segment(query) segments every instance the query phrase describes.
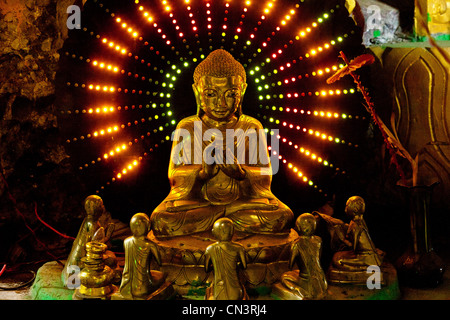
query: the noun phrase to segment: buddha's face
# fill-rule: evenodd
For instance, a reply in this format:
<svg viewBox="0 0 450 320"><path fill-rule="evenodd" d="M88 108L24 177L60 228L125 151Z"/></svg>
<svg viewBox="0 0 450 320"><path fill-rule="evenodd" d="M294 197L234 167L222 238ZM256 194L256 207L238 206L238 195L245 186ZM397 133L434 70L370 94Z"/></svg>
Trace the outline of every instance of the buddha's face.
<svg viewBox="0 0 450 320"><path fill-rule="evenodd" d="M209 118L218 121L227 121L233 117L241 104L242 98L245 91L246 85L240 76L233 76L220 78L211 76L202 76L197 85L193 85L194 92L200 107Z"/></svg>

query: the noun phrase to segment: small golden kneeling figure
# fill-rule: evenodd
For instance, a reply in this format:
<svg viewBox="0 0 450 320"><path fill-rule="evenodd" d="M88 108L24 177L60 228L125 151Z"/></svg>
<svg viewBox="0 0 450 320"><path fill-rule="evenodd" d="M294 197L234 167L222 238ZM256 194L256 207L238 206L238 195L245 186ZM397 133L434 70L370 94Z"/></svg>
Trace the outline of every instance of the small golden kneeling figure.
<svg viewBox="0 0 450 320"><path fill-rule="evenodd" d="M128 299L147 299L154 292L163 285L165 279L162 272L154 270L150 270L150 262L153 257L160 266L161 262L160 254L155 243L149 240L147 236L151 226L149 217L143 213L137 213L132 218L130 222L131 236L125 239L124 243L125 255L125 263L120 287L119 291L123 298Z"/></svg>
<svg viewBox="0 0 450 320"><path fill-rule="evenodd" d="M348 226L343 242L349 249L335 252L327 275L330 283L367 285L369 269L375 267L381 269L380 277L380 281L383 285L385 276L382 266L384 258L384 252L376 248L370 237L368 229L363 216L365 209L365 203L362 197L354 196L348 199L345 210L346 214L352 219Z"/></svg>
<svg viewBox="0 0 450 320"><path fill-rule="evenodd" d="M70 254L67 259L63 270L61 276L62 281L64 285L68 284L67 282L71 274L72 267L76 266L80 268L84 267L82 260L86 255L86 244L92 241L104 243L108 242L112 235L115 227L114 223L110 223L110 215L106 210L102 198L96 195L89 195L84 202L84 207L86 214L86 216L81 225L76 238L73 243ZM106 249L105 254L105 262L113 271L117 265L117 260L113 252Z"/></svg>
<svg viewBox="0 0 450 320"><path fill-rule="evenodd" d="M299 238L292 243L291 248L291 255L289 265L291 270L296 262L299 270L288 271L283 274L281 278L281 282L294 296L300 300L309 299L321 299L326 295L327 287L327 281L323 270L320 264L320 260L322 240L319 236L314 235L316 228L316 219L311 213L304 213L297 218L296 223L296 227L299 232Z"/></svg>
<svg viewBox="0 0 450 320"><path fill-rule="evenodd" d="M214 270L214 283L207 289L206 296L206 300L249 300L244 286L239 279L239 267L245 269L247 265L246 254L244 247L240 244L231 241L234 233L234 226L232 221L227 218L220 218L214 223L212 231L213 235L219 241L208 246L205 252L205 271L209 272L212 263Z"/></svg>
<svg viewBox="0 0 450 320"><path fill-rule="evenodd" d="M365 203L362 197L354 196L349 198L346 204L345 212L352 220L349 225L347 230L346 241L347 245L353 249L345 251L339 251L334 254L332 262L333 267L340 270L351 271L366 271L368 266L374 265L377 266L381 266L383 259L384 253L375 247L370 237L367 226L363 217L363 213L365 212Z"/></svg>

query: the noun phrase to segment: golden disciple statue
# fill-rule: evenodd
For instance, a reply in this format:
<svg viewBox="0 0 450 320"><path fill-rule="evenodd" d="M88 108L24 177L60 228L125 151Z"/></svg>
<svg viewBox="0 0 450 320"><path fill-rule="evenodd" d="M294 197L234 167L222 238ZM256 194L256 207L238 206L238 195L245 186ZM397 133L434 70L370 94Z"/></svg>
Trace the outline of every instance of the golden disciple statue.
<svg viewBox="0 0 450 320"><path fill-rule="evenodd" d="M299 270L289 271L285 273L281 276L281 282L298 300L309 299L320 299L325 297L327 289L327 281L323 270L320 264L320 259L322 243L322 239L318 236L314 235L316 228L316 219L311 213L304 213L297 218L296 223L297 231L298 229L300 237L291 244L291 256L289 266L291 270L296 262Z"/></svg>
<svg viewBox="0 0 450 320"><path fill-rule="evenodd" d="M150 229L150 221L147 215L143 213L136 213L130 221L130 227L132 235L124 240L125 258L125 263L120 287L119 291L123 298L128 299L146 299L164 283L163 273L155 270L150 270L151 259L154 258L159 265L161 265L161 258L157 246L146 237Z"/></svg>
<svg viewBox="0 0 450 320"><path fill-rule="evenodd" d="M213 236L219 241L208 246L205 252L205 269L208 273L211 265L213 266L214 280L211 286L207 288L206 297L207 300L249 300L245 288L240 281L239 276L239 267L245 269L247 265L246 254L244 247L240 244L231 241L234 233L234 229L233 222L227 218L221 218L215 222L212 230Z"/></svg>
<svg viewBox="0 0 450 320"><path fill-rule="evenodd" d="M62 280L65 286L74 266L81 268L84 266L82 260L86 255L86 244L92 241L96 241L107 244L115 228L114 223L110 223L109 213L106 212L103 201L98 195L90 195L85 200L84 204L86 215L86 217L83 221L76 238L73 243L72 248L62 272ZM113 269L116 267L116 256L110 251L106 251L106 260L108 265Z"/></svg>
<svg viewBox="0 0 450 320"><path fill-rule="evenodd" d="M193 89L197 104L197 114L186 118L180 121L174 133L171 157L168 173L171 189L169 194L151 215L153 231L157 237L165 237L186 235L210 230L217 219L227 217L233 222L235 230L250 233L287 233L293 218L293 212L274 196L270 189L272 176L272 168L268 155L266 138L261 123L255 119L242 113L242 100L247 86L245 70L227 51L219 49L214 51L195 68Z"/></svg>
<svg viewBox="0 0 450 320"><path fill-rule="evenodd" d="M352 219L348 226L346 240L347 245L352 248L351 250L339 251L334 254L332 262L334 268L339 270L354 271L366 271L368 266L374 265L377 266L381 266L383 260L384 252L376 248L370 237L367 226L363 217L363 213L365 212L365 204L364 199L358 196L352 196L347 201L345 211L348 216Z"/></svg>

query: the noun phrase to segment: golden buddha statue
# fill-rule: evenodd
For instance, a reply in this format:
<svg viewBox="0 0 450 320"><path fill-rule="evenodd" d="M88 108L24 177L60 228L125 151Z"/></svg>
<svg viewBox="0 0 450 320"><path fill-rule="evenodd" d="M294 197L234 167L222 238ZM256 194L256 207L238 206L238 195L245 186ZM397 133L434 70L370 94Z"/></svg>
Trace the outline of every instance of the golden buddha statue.
<svg viewBox="0 0 450 320"><path fill-rule="evenodd" d="M258 134L264 129L259 121L242 113L242 100L247 86L245 70L227 51L220 49L214 51L195 68L193 89L197 104L197 114L186 118L180 121L174 134L171 157L168 173L171 189L169 194L151 215L153 233L159 238L187 235L210 230L217 219L227 217L233 222L235 230L250 233L261 234L288 233L293 214L291 210L274 196L270 190L272 170L268 155L265 135Z"/></svg>
<svg viewBox="0 0 450 320"><path fill-rule="evenodd" d="M233 222L227 218L221 218L214 223L212 233L218 242L212 244L207 247L205 253L205 268L206 272L210 272L210 266L213 265L214 280L212 284L206 291L206 300L249 300L244 285L241 283L238 268L246 269L247 264L246 253L244 248L241 244L232 242L234 230Z"/></svg>
<svg viewBox="0 0 450 320"><path fill-rule="evenodd" d="M325 297L327 293L327 281L323 270L320 264L320 258L322 246L322 239L318 236L314 235L317 223L315 217L309 213L304 213L297 218L296 223L296 227L299 232L299 238L292 243L291 248L291 255L288 268L292 269L296 263L299 270L288 271L282 274L280 281L281 285L274 287L274 294L282 298L303 300L308 299L321 299Z"/></svg>

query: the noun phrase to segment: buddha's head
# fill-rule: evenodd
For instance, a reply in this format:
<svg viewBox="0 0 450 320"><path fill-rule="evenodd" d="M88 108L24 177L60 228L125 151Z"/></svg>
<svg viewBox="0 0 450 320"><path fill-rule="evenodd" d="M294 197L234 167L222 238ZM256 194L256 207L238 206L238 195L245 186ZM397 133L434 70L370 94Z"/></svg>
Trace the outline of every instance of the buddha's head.
<svg viewBox="0 0 450 320"><path fill-rule="evenodd" d="M312 214L308 213L303 213L297 218L296 223L296 227L300 234L303 235L308 236L313 235L316 229L317 222L315 217Z"/></svg>
<svg viewBox="0 0 450 320"><path fill-rule="evenodd" d="M230 219L226 218L219 218L214 224L212 229L212 233L215 238L220 241L230 241L232 238L234 231L234 227L233 223Z"/></svg>
<svg viewBox="0 0 450 320"><path fill-rule="evenodd" d="M130 229L133 235L133 236L138 237L142 236L147 235L150 230L151 224L149 217L146 214L142 213L137 213L131 218L130 223Z"/></svg>
<svg viewBox="0 0 450 320"><path fill-rule="evenodd" d="M96 195L89 195L85 200L85 210L88 216L95 218L99 218L104 212L105 210L102 198Z"/></svg>
<svg viewBox="0 0 450 320"><path fill-rule="evenodd" d="M194 72L194 81L193 88L197 104L197 114L201 116L205 115L209 118L218 121L227 121L242 114L242 100L247 86L245 69L240 63L233 58L231 54L221 48L210 53L196 68Z"/></svg>
<svg viewBox="0 0 450 320"><path fill-rule="evenodd" d="M362 216L365 211L365 203L363 198L359 196L352 196L347 200L345 210L346 214L350 216L352 218L358 216Z"/></svg>

